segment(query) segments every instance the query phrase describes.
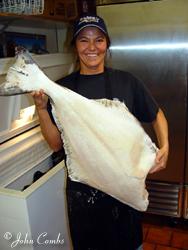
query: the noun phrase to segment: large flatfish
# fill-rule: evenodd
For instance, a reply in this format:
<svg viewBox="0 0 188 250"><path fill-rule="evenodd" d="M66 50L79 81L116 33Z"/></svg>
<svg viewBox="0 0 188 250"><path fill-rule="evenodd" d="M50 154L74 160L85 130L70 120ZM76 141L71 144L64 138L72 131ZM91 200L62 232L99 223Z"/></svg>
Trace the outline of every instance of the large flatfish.
<svg viewBox="0 0 188 250"><path fill-rule="evenodd" d="M125 104L119 101L106 99L96 100L88 99L66 88L60 86L49 79L32 59L28 52L21 50L17 55L15 64L8 70L5 83L0 86L0 95L10 95L24 93L43 89L45 93L49 96L52 102L54 117L61 132L67 157L67 163L68 173L71 179L75 181L90 185L133 207L138 210L145 211L148 205L148 193L145 187L145 180L149 171L154 164L156 155L157 148L146 133L137 119L130 113Z"/></svg>

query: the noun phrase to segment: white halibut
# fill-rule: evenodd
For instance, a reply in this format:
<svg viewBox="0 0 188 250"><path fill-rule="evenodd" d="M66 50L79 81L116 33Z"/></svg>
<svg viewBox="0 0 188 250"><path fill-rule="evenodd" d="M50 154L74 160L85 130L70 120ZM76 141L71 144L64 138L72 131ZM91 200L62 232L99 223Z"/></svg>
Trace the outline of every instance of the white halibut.
<svg viewBox="0 0 188 250"><path fill-rule="evenodd" d="M154 164L157 149L138 121L128 110L124 103L105 99L97 100L90 100L66 88L60 86L50 80L28 56L27 52L20 52L14 65L8 71L5 83L0 86L0 95L7 95L33 91L43 89L46 94L51 98L53 106L53 112L59 128L62 132L67 161L68 174L72 180L86 184L98 189L127 204L138 210L145 211L148 205L148 193L145 187L145 180L149 171Z"/></svg>

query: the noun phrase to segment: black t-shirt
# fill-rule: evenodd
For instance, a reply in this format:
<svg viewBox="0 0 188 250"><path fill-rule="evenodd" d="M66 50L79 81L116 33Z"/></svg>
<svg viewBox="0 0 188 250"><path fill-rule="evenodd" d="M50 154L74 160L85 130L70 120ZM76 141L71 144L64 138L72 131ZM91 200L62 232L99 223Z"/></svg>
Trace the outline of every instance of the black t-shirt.
<svg viewBox="0 0 188 250"><path fill-rule="evenodd" d="M106 68L104 73L93 75L83 75L78 72L75 72L58 81L58 85L59 84L72 90L90 99L99 99L104 98L113 99L117 99L125 103L131 113L141 122L152 122L156 117L159 108L157 104L149 92L141 81L129 73L123 71ZM110 88L110 97L108 92Z"/></svg>

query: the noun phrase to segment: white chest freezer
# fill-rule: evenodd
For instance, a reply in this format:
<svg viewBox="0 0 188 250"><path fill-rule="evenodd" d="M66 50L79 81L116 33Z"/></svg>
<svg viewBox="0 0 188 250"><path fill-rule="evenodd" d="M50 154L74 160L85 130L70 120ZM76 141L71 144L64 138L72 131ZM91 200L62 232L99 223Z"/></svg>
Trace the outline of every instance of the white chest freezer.
<svg viewBox="0 0 188 250"><path fill-rule="evenodd" d="M66 170L63 161L52 168L51 151L41 135L40 128L37 127L13 139L2 144L0 148L0 224L0 249L5 250L15 249L32 250L37 250L50 249L56 250L61 249L70 250L71 246L69 232L66 204L65 190ZM40 171L45 174L32 184L33 176L36 171ZM25 190L24 187L29 184Z"/></svg>

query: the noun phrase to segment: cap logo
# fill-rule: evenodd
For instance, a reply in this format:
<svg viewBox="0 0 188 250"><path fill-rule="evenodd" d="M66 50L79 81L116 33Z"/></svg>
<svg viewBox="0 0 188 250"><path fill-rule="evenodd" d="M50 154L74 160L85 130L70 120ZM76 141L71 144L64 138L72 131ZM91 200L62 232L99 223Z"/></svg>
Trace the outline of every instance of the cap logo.
<svg viewBox="0 0 188 250"><path fill-rule="evenodd" d="M97 17L90 16L87 16L80 18L79 24L77 25L81 25L80 24L85 22L86 23L94 22L98 23L99 22L99 18Z"/></svg>

